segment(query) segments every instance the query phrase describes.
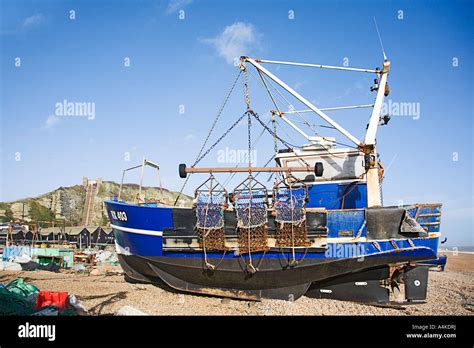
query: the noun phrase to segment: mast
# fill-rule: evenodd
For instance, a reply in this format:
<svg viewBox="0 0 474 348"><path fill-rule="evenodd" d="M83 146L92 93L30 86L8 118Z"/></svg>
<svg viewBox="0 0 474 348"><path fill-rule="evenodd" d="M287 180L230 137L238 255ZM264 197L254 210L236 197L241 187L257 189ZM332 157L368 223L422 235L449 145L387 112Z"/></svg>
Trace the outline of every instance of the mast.
<svg viewBox="0 0 474 348"><path fill-rule="evenodd" d="M365 155L365 161L367 189L367 203L368 207L372 207L381 206L381 199L379 175L379 171L376 150L376 134L380 119L381 111L383 105L384 97L388 95L388 85L387 81L390 68L390 63L384 54L383 70L375 69L364 69L313 64L257 59L244 56L241 57L241 69L246 70L245 62L247 62L254 66L260 74L264 74L310 109L302 112L312 111L356 145L360 151ZM351 71L369 73L375 73L379 79L376 99L373 105L367 105L332 108L328 108L325 110L349 109L374 106L372 112L364 139L362 142L340 125L325 113L322 109L318 108L309 101L264 67L261 63L288 65L295 66L328 69ZM278 114L284 121L306 138L311 141L311 137L304 132L283 115L292 113L290 112L283 112Z"/></svg>
<svg viewBox="0 0 474 348"><path fill-rule="evenodd" d="M275 82L314 112L345 136L353 143L358 146L363 145L358 139L332 119L322 111L315 106L305 98L293 89L272 73L265 68L255 60L251 58L247 57L241 57L241 62L245 67L245 62L249 62L251 64L259 71L267 76ZM298 63L292 63L292 65L298 65ZM262 59L258 61L263 62ZM290 124L290 126L295 126Z"/></svg>
<svg viewBox="0 0 474 348"><path fill-rule="evenodd" d="M364 141L363 150L365 154L365 160L367 188L367 203L368 207L382 206L380 189L379 166L377 159L376 144L376 134L380 119L384 98L389 93L387 80L390 67L390 62L386 58L383 65L383 69L380 73L379 85L373 110L367 129Z"/></svg>

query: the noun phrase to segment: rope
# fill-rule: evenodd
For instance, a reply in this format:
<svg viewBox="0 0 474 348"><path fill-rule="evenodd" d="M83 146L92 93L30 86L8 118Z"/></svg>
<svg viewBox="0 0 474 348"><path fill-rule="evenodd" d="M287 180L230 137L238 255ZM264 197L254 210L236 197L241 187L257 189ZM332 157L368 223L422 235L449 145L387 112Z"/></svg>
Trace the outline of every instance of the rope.
<svg viewBox="0 0 474 348"><path fill-rule="evenodd" d="M201 240L204 256L204 263L207 268L214 271L220 264L224 258L226 253L225 240L225 225L223 219L222 210L223 204L225 204L227 198L226 191L219 190L214 195L214 189L222 187L214 178L212 174L211 174L209 179L199 187L196 190L196 214L198 234ZM207 252L207 245L206 241L211 231L214 231L213 240L211 240L211 249L223 250L223 254L220 260L216 266L209 262ZM208 185L207 193L200 189L203 185ZM211 206L212 208L212 216L209 224L209 212ZM202 221L202 206L204 203L204 221ZM217 211L217 206L220 211Z"/></svg>
<svg viewBox="0 0 474 348"><path fill-rule="evenodd" d="M251 248L251 240L250 233L251 225L249 224L247 229L248 245L249 263L247 266L247 270L250 266L250 273L254 273L257 271L253 265L252 261ZM248 220L250 223L251 215L251 205L252 199L253 197L251 189L249 192L250 194L249 204L248 213ZM250 119L250 114L249 116L249 121Z"/></svg>
<svg viewBox="0 0 474 348"><path fill-rule="evenodd" d="M268 250L267 222L268 216L266 205L267 193L265 186L259 182L250 174L248 178L243 181L234 191L233 195L235 198L234 204L236 212L237 222L237 233L239 237L239 250L241 256L248 253L248 262L242 257L243 262L246 266L246 271L252 274L258 271L259 265L255 265L251 252L264 251Z"/></svg>
<svg viewBox="0 0 474 348"><path fill-rule="evenodd" d="M251 125L252 127L251 118L250 99L248 85L248 72L245 68L245 101L247 105L248 129L248 166L251 166L250 154L251 148ZM250 234L251 228L250 222L247 228L247 240L248 246L249 262L246 266L247 270L252 274L256 274L257 270L253 264L252 260L251 249L251 238ZM248 211L248 221L251 222L251 205L253 197L251 187L253 186L249 184L249 191L250 195ZM251 174L249 178L251 181Z"/></svg>
<svg viewBox="0 0 474 348"><path fill-rule="evenodd" d="M202 239L203 243L204 259L206 267L214 271L215 267L215 266L209 263L207 257L207 253L205 241L210 231L210 229L208 229L208 231L204 233ZM207 220L209 208L209 201L206 205L205 218L204 222L204 226L207 226ZM212 179L213 177L211 173L211 175L209 189L209 194L211 201L211 205L212 203Z"/></svg>
<svg viewBox="0 0 474 348"><path fill-rule="evenodd" d="M283 258L287 260L287 265L291 267L297 266L299 264L304 260L307 254L308 248L309 247L306 247L303 255L301 258L295 261L289 261L286 257L285 253L283 251L281 246L280 248L280 254L281 254Z"/></svg>
<svg viewBox="0 0 474 348"><path fill-rule="evenodd" d="M294 235L294 225L292 222L291 226L292 242L292 251L293 263L297 262L296 261L295 256ZM294 209L293 198L293 194L290 185L290 198L292 221L294 221Z"/></svg>
<svg viewBox="0 0 474 348"><path fill-rule="evenodd" d="M308 192L307 185L302 181L297 179L289 172L287 180L282 180L274 185L273 191L275 214L275 221L277 222L276 239L276 246L280 247L282 253L281 247L291 247L292 255L292 260L288 261L288 265L292 267L300 263L306 257L307 248L313 243L307 238L306 221L306 211L305 207L308 196ZM296 259L295 247L302 247L306 247L305 255L299 260Z"/></svg>

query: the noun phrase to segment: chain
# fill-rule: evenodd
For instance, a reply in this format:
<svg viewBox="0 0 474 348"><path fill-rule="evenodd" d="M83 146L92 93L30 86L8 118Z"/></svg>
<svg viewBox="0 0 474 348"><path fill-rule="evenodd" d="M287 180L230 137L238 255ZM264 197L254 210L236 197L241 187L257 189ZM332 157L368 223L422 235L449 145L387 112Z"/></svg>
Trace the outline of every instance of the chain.
<svg viewBox="0 0 474 348"><path fill-rule="evenodd" d="M248 120L248 165L250 168L252 164L251 161L251 156L250 158L251 150L251 127L252 125L251 120L251 116L250 112L247 112Z"/></svg>
<svg viewBox="0 0 474 348"><path fill-rule="evenodd" d="M275 155L272 155L263 166L263 167L267 167L270 163L273 159L274 161ZM254 177L256 177L254 178L258 177L259 174L263 172L257 172ZM274 173L270 174L273 175L273 174ZM269 181L268 179L267 181Z"/></svg>
<svg viewBox="0 0 474 348"><path fill-rule="evenodd" d="M291 149L291 147L298 147L282 139L275 133L262 121L258 115L258 114L251 110L249 111L262 126L268 132L281 142L284 145L288 148Z"/></svg>
<svg viewBox="0 0 474 348"><path fill-rule="evenodd" d="M245 116L246 116L247 112L246 112L236 120L226 132L222 135L218 139L214 144L210 146L208 150L201 155L195 162L193 166L197 165L206 155L210 153L210 152L223 138L227 136L228 133L240 123Z"/></svg>
<svg viewBox="0 0 474 348"><path fill-rule="evenodd" d="M200 150L192 167L196 166L198 162L202 157L201 155L217 123L236 85L242 73L242 70L239 70L239 72L224 100L212 125L209 131L205 140L202 145ZM174 207L178 202L184 189L188 182L191 175L188 175L180 190L174 203Z"/></svg>
<svg viewBox="0 0 474 348"><path fill-rule="evenodd" d="M247 110L250 110L250 99L248 83L248 72L246 68L244 68L244 99L247 106Z"/></svg>
<svg viewBox="0 0 474 348"><path fill-rule="evenodd" d="M281 138L273 131L259 118L258 114L251 110L249 110L249 111L262 126L264 128L272 135L273 135L275 139L277 139L290 150L292 146L293 147L295 148L299 146L292 145L294 144L289 143ZM306 166L310 167L310 166L303 158L299 156L295 153L295 156L301 160Z"/></svg>
<svg viewBox="0 0 474 348"><path fill-rule="evenodd" d="M278 148L277 137L276 139L277 133L276 120L275 113L272 112L272 117L271 119L273 131L274 151L274 156L271 158L275 158L277 156L278 152ZM283 178L283 174L281 173L276 173L275 178L275 182L276 182L278 177ZM271 175L273 175L273 172L268 179L268 182L271 178ZM275 102L275 106L277 107L276 104Z"/></svg>
<svg viewBox="0 0 474 348"><path fill-rule="evenodd" d="M233 83L231 88L227 94L219 110L217 115L203 144L202 145L198 155L197 156L195 162L192 167L193 167L197 164L198 160L198 159L201 155L204 149L204 148L208 141L216 125L218 120L223 112L224 108L227 103L229 98L233 91L238 80L239 79L242 72L240 69L239 72L236 78Z"/></svg>
<svg viewBox="0 0 474 348"><path fill-rule="evenodd" d="M274 150L275 156L277 155L278 151L278 147L276 135L277 135L276 123L275 114L272 113L272 120L271 118L273 129L273 134L274 146Z"/></svg>
<svg viewBox="0 0 474 348"><path fill-rule="evenodd" d="M248 121L248 154L247 152L248 160L248 165L250 168L252 164L251 159L251 152L252 148L251 143L251 130L252 124L251 119L250 98L248 79L248 71L245 66L244 69L244 98L247 108L246 115L247 113Z"/></svg>

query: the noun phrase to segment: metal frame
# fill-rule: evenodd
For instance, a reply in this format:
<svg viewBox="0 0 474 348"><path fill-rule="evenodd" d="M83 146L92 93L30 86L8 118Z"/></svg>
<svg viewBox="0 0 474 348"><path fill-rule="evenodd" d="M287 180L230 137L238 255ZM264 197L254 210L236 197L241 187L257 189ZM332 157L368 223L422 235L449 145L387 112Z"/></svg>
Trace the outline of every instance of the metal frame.
<svg viewBox="0 0 474 348"><path fill-rule="evenodd" d="M304 67L311 67L329 69L341 70L350 71L362 72L371 73L379 73L380 71L381 70L371 69L366 69L354 68L337 66L333 66L317 64L300 63L283 61L268 60L262 59L255 59L256 62L261 63L275 64L284 65L288 65Z"/></svg>
<svg viewBox="0 0 474 348"><path fill-rule="evenodd" d="M144 168L145 166L149 166L154 168L157 169L157 170L159 174L159 165L155 163L144 158L142 164L128 168L124 170L123 171L122 177L119 189L118 200L119 201L120 201L121 193L124 179L125 175L126 172L134 169L141 168L141 172L139 190L138 197L140 197L142 188L144 173ZM161 179L159 179L160 193L161 191L162 199L163 197L163 187L162 189Z"/></svg>
<svg viewBox="0 0 474 348"><path fill-rule="evenodd" d="M256 172L310 172L314 171L314 168L309 166L293 167L282 167L276 166L278 167L217 167L197 168L193 167L185 168L185 173L228 173L245 172L249 173Z"/></svg>
<svg viewBox="0 0 474 348"><path fill-rule="evenodd" d="M314 112L357 146L362 153L366 156L366 179L367 185L368 207L381 206L380 190L378 172L378 165L376 159L376 135L379 124L384 97L388 94L388 75L390 68L390 62L384 53L384 58L383 69L365 69L323 65L259 59L255 59L245 56L240 57L240 69L245 71L247 62L255 67L262 78L264 84L269 92L268 86L263 78L263 74L272 80L302 103L309 108L309 110L286 112L286 114L305 112ZM271 72L261 65L261 63L330 69L339 70L369 73L375 73L377 77L377 93L375 101L373 105L363 105L321 109L318 108ZM373 107L372 112L364 139L361 141L327 115L324 111L338 110L359 108L364 107ZM284 116L285 112L275 112L288 124L311 142L312 138ZM272 101L275 102L272 96Z"/></svg>
<svg viewBox="0 0 474 348"><path fill-rule="evenodd" d="M328 111L345 110L350 109L365 108L369 108L374 107L375 104L365 104L363 105L350 106L334 107L324 108L320 108L321 111ZM310 109L307 109L303 110L292 110L284 112L281 112L281 114L290 114L305 113L312 112L314 111Z"/></svg>
<svg viewBox="0 0 474 348"><path fill-rule="evenodd" d="M365 157L368 207L381 206L381 200L378 171L378 163L376 159L376 133L380 118L384 97L389 94L387 80L390 67L390 63L384 54L383 69L365 69L302 63L257 59L244 56L240 57L240 71L247 71L246 63L249 63L256 68L277 110L273 112L312 143L317 143L314 137L310 136L283 115L288 114L312 111L356 145L359 150ZM321 109L318 108L275 75L260 64L262 63L275 64L329 69L370 73L375 73L377 77L376 84L377 95L374 104L337 107ZM326 114L324 111L351 109L373 107L365 136L363 141L360 140ZM234 167L220 168L187 168L184 164L180 164L180 175L183 179L189 173L215 173L224 172L228 173L243 172L285 172L295 172L312 171L311 166L291 167L250 167L238 168ZM265 76L269 78L306 106L310 110L283 112L280 111L264 77ZM319 136L314 129L315 136ZM140 181L140 193L142 183ZM142 168L142 179L143 177L143 166Z"/></svg>
<svg viewBox="0 0 474 348"><path fill-rule="evenodd" d="M387 79L390 68L390 62L385 58L382 70L378 69L365 69L315 64L301 63L260 59L255 59L245 56L241 56L241 69L246 70L245 62L247 62L254 66L260 74L264 74L309 108L309 110L282 112L278 112L279 116L293 128L309 140L309 136L286 118L283 117L284 114L289 114L305 112L314 112L359 147L371 146L375 145L376 139L376 131L378 126L387 83ZM286 65L305 67L309 67L369 73L375 73L379 79L378 89L375 103L366 105L326 108L318 108L259 63ZM326 114L323 111L327 111L360 108L366 107L373 107L373 111L369 123L365 137L363 142L362 142Z"/></svg>
<svg viewBox="0 0 474 348"><path fill-rule="evenodd" d="M293 188L298 188L302 187L305 191L305 200L309 199L308 189L308 185L306 183L299 179L295 177L290 173L288 173L287 177L285 177L275 182L273 186L273 197L277 197L276 193L278 189L279 189L284 187L291 190ZM276 201L273 201L273 207Z"/></svg>
<svg viewBox="0 0 474 348"><path fill-rule="evenodd" d="M379 75L381 75L379 85L375 102L373 110L366 133L364 141L365 145L376 145L376 134L379 123L381 112L387 86L388 73L390 69L390 62L387 60L385 60L383 65L384 67L382 71Z"/></svg>
<svg viewBox="0 0 474 348"><path fill-rule="evenodd" d="M252 192L255 190L261 190L264 192L263 203L267 208L269 204L268 199L268 192L265 185L259 181L250 173L249 176L238 184L234 189L232 193L232 202L234 206L239 197L238 193L243 192L249 192L251 197L253 198Z"/></svg>
<svg viewBox="0 0 474 348"><path fill-rule="evenodd" d="M227 202L228 196L228 192L223 185L219 183L211 173L210 177L195 189L194 194L195 198L197 198L198 194L201 192L206 192L209 194L215 192L223 192L225 197L225 202ZM206 189L201 189L204 188Z"/></svg>
<svg viewBox="0 0 474 348"><path fill-rule="evenodd" d="M315 106L309 101L300 94L293 89L275 75L265 68L254 59L247 57L241 57L241 69L245 69L245 62L252 64L256 69L264 74L288 92L331 125L356 145L359 146L363 145L359 140L348 131ZM274 61L258 60L259 62L263 62L279 64L283 64L305 66L309 66L297 63L283 62ZM347 70L350 68L340 69L343 70ZM324 66L317 66L320 67L326 67Z"/></svg>

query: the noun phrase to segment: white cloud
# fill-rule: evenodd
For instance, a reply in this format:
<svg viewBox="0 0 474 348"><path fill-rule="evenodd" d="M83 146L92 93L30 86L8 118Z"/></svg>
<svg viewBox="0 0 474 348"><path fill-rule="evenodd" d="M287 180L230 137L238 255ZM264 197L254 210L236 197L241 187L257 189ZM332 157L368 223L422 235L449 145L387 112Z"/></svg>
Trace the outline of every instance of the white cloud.
<svg viewBox="0 0 474 348"><path fill-rule="evenodd" d="M23 22L22 26L25 28L29 28L34 27L40 25L45 22L46 19L44 15L40 13L38 13L24 19Z"/></svg>
<svg viewBox="0 0 474 348"><path fill-rule="evenodd" d="M168 3L167 9L166 10L166 14L170 14L175 12L178 10L182 10L185 6L189 5L194 1L192 0L170 0Z"/></svg>
<svg viewBox="0 0 474 348"><path fill-rule="evenodd" d="M184 138L184 140L188 142L194 139L195 138L194 134L187 134Z"/></svg>
<svg viewBox="0 0 474 348"><path fill-rule="evenodd" d="M237 22L231 25L226 26L222 33L214 38L202 40L205 42L214 45L219 56L223 57L227 63L232 64L235 58L237 58L243 55L247 55L251 49L259 48L261 36L262 36L251 23Z"/></svg>
<svg viewBox="0 0 474 348"><path fill-rule="evenodd" d="M45 128L48 129L52 129L59 121L59 117L58 117L55 115L49 115L47 119L45 124Z"/></svg>
<svg viewBox="0 0 474 348"><path fill-rule="evenodd" d="M297 90L304 86L307 83L304 81L300 81L296 82L293 86L294 89Z"/></svg>

